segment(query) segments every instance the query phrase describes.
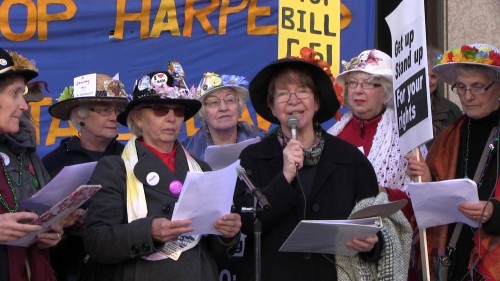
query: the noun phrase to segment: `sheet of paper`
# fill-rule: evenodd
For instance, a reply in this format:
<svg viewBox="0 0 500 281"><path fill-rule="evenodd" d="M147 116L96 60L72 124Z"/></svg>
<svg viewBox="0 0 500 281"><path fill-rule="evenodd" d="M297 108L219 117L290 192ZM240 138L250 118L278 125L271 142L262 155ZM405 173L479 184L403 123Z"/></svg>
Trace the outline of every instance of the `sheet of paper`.
<svg viewBox="0 0 500 281"><path fill-rule="evenodd" d="M72 193L58 203L53 206L39 217L37 220L30 223L41 225L42 227L39 231L31 233L15 241L7 242L2 242L1 244L16 246L28 246L34 243L38 234L46 232L50 229L51 225L64 218L75 210L94 195L101 187L101 185L83 185L79 187Z"/></svg>
<svg viewBox="0 0 500 281"><path fill-rule="evenodd" d="M74 191L80 186L88 183L90 179L97 162L90 162L88 163L78 164L64 167L52 180L39 191L30 198L21 202L21 208L29 210L41 214L46 211L66 197Z"/></svg>
<svg viewBox="0 0 500 281"><path fill-rule="evenodd" d="M193 231L183 235L209 234L221 235L213 226L217 219L223 215L231 212L232 201L237 177L236 169L239 165L239 159L225 168L216 171L206 172L188 172L180 195L173 212L172 220L188 219L192 220Z"/></svg>
<svg viewBox="0 0 500 281"><path fill-rule="evenodd" d="M417 222L418 228L425 228L459 222L467 224L473 227L479 227L478 222L469 219L458 210L458 204L466 202L479 202L476 183L469 179L454 179L444 181L421 183L408 183L408 190Z"/></svg>
<svg viewBox="0 0 500 281"><path fill-rule="evenodd" d="M251 144L258 143L260 140L259 136L255 138L249 139L235 144L221 145L213 145L206 148L204 157L205 161L210 165L213 170L218 170L225 167L229 165L238 159L241 152L244 148Z"/></svg>
<svg viewBox="0 0 500 281"><path fill-rule="evenodd" d="M382 220L379 216L374 218L368 218L352 220L305 220L301 221L280 248L280 252L302 252L313 253L336 254L350 256L354 256L357 252L346 247L346 243L353 240L356 237L365 237L369 235L375 235L382 227Z"/></svg>

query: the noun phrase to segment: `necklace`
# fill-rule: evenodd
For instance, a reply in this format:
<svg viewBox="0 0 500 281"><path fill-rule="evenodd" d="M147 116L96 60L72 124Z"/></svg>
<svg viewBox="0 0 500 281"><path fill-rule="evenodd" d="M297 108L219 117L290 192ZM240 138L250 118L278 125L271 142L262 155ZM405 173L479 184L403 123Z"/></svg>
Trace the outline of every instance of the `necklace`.
<svg viewBox="0 0 500 281"><path fill-rule="evenodd" d="M496 131L492 143L488 144L489 150L489 152L487 156L486 161L483 167L477 183L477 188L479 189L483 183L485 172L491 158L491 156L495 148L495 145L498 145L499 136L498 135L499 131L499 127L496 127ZM464 161L464 172L465 178L469 178L467 174L468 170L468 162L469 150L470 128L470 124L471 122L469 118L468 123L467 132L466 153Z"/></svg>
<svg viewBox="0 0 500 281"><path fill-rule="evenodd" d="M9 213L13 213L17 212L19 208L19 204L17 196L16 188L12 185L13 180L12 179L8 173L5 165L3 157L0 156L1 162L4 172L5 177L8 184L12 193L14 201L14 207L12 210L1 194L0 195L0 202L5 208ZM19 177L17 183L15 180L14 182L17 187L20 187L22 183L23 169L23 159L24 154L22 153L18 158L20 163L19 172Z"/></svg>

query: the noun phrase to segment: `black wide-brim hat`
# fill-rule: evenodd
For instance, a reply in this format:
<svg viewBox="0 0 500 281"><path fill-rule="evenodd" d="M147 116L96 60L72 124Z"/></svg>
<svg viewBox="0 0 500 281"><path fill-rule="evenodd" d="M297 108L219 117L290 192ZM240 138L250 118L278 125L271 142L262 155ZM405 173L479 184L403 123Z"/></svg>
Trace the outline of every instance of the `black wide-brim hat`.
<svg viewBox="0 0 500 281"><path fill-rule="evenodd" d="M117 119L120 124L127 126L127 118L131 110L136 107L142 105L168 104L184 106L185 109L184 114L184 121L185 121L191 118L198 112L202 105L200 101L197 100L198 96L190 94L181 98L177 98L169 93L160 93L152 87L150 81L159 75L166 75L167 77L165 84L176 91L180 90L188 94L189 90L174 85L174 79L168 71L156 71L148 74L139 79L134 87L134 90L132 96L132 100L127 105L124 111L118 115Z"/></svg>
<svg viewBox="0 0 500 281"><path fill-rule="evenodd" d="M313 81L317 89L316 95L319 101L319 109L315 115L315 121L322 123L327 121L332 118L340 107L340 103L337 99L333 86L332 80L323 69L312 63L296 58L284 58L273 62L262 69L252 80L249 85L249 93L252 104L256 112L267 121L276 124L280 124L279 120L273 115L267 103L267 99L269 84L274 75L284 68L306 69L311 73Z"/></svg>
<svg viewBox="0 0 500 281"><path fill-rule="evenodd" d="M36 71L36 67L27 59L21 55L15 52L5 50L7 49L0 48L0 79L7 76L15 74L22 76L28 81L38 76L38 72ZM13 59L16 57L16 60Z"/></svg>

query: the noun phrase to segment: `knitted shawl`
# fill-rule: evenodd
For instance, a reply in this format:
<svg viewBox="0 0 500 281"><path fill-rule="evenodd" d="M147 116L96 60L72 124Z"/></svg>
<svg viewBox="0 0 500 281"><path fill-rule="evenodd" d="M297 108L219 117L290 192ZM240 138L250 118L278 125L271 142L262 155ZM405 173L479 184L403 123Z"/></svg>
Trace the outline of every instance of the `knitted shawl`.
<svg viewBox="0 0 500 281"><path fill-rule="evenodd" d="M377 264L363 260L357 255L351 257L338 255L335 256L338 280L345 280L370 281L374 280L395 281L397 280L406 281L408 276L408 267L411 249L412 229L408 221L400 210L387 218L383 218L383 227L381 231L384 242L382 249L381 257ZM386 193L380 192L377 196L365 199L357 203L352 212L374 205L381 204L389 202Z"/></svg>
<svg viewBox="0 0 500 281"><path fill-rule="evenodd" d="M374 168L379 186L400 189L405 189L407 184L412 179L406 175L407 163L406 159L401 155L399 147L399 138L397 129L398 127L394 110L388 107L383 114L372 142L372 146L367 157ZM349 112L342 116L341 120L333 125L327 132L333 135L337 136L353 118L353 113Z"/></svg>

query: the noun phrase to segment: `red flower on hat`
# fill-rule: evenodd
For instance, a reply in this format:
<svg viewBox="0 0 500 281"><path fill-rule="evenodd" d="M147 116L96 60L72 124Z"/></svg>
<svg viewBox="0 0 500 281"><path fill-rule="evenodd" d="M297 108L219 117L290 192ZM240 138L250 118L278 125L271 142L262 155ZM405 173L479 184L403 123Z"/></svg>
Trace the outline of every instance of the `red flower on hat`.
<svg viewBox="0 0 500 281"><path fill-rule="evenodd" d="M327 62L315 57L319 55L312 49L307 47L303 47L300 51L300 59L315 64L325 71L330 78L332 82L337 99L341 105L343 102L343 89L340 85L335 83L335 78L331 72L331 67L328 62ZM340 120L341 116L341 112L342 111L338 110L335 115L336 120Z"/></svg>
<svg viewBox="0 0 500 281"><path fill-rule="evenodd" d="M473 59L477 53L478 51L478 49L474 47L472 47L468 45L464 45L461 47L461 51L464 57L471 59Z"/></svg>
<svg viewBox="0 0 500 281"><path fill-rule="evenodd" d="M493 65L500 66L500 54L495 52L492 50L489 52L489 56L492 61L493 61Z"/></svg>

